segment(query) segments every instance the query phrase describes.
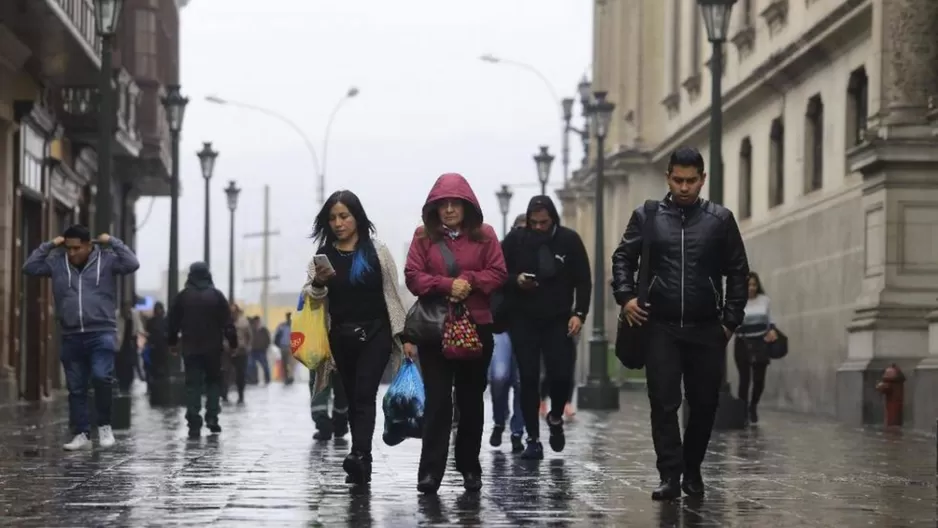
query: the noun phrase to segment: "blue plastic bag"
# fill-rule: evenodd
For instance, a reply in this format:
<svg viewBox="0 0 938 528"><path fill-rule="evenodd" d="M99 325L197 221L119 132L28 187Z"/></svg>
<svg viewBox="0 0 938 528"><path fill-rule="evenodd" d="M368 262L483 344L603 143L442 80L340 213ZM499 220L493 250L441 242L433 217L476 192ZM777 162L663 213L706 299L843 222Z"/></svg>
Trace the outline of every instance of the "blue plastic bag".
<svg viewBox="0 0 938 528"><path fill-rule="evenodd" d="M383 400L383 410L385 418L383 440L387 445L392 446L399 444L406 438L421 438L422 434L425 403L425 390L421 375L416 365L409 358L405 358Z"/></svg>

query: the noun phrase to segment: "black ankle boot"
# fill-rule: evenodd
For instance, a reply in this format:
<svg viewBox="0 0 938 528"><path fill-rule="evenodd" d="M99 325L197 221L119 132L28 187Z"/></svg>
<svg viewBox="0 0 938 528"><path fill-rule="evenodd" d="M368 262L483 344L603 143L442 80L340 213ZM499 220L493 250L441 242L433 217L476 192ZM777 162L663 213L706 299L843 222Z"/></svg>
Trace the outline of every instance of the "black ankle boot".
<svg viewBox="0 0 938 528"><path fill-rule="evenodd" d="M363 484L369 482L371 478L371 463L368 457L352 451L343 462L343 468L348 475L346 482L356 484Z"/></svg>
<svg viewBox="0 0 938 528"><path fill-rule="evenodd" d="M692 471L690 472L685 472L681 485L681 487L685 494L692 497L700 497L704 495L705 489L702 477L699 471Z"/></svg>
<svg viewBox="0 0 938 528"><path fill-rule="evenodd" d="M658 501L663 501L676 499L681 496L681 488L679 478L675 477L670 477L666 478L662 478L660 485L652 492L652 499Z"/></svg>
<svg viewBox="0 0 938 528"><path fill-rule="evenodd" d="M757 424L759 420L755 405L749 408L748 415L750 424Z"/></svg>
<svg viewBox="0 0 938 528"><path fill-rule="evenodd" d="M417 486L418 491L425 494L436 494L441 484L435 479L431 476L427 475L419 479Z"/></svg>
<svg viewBox="0 0 938 528"><path fill-rule="evenodd" d="M466 491L472 492L476 492L480 490L482 486L482 481L481 477L478 473L472 472L468 472L463 474L464 482L464 487Z"/></svg>

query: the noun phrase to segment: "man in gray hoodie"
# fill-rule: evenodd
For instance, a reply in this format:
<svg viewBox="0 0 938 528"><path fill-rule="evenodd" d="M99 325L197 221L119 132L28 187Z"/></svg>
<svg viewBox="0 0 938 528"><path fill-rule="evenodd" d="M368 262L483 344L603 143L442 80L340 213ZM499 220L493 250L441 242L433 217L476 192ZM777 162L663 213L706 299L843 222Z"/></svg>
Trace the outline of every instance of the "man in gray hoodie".
<svg viewBox="0 0 938 528"><path fill-rule="evenodd" d="M23 268L24 274L40 277L51 277L57 318L61 331L62 339L60 355L65 372L68 391L70 423L74 439L63 446L67 450L91 449L90 428L88 413L88 396L89 382L94 386L100 446L105 448L113 446L115 442L110 424L115 355L117 345L116 322L117 289L116 276L134 273L140 266L133 252L121 240L102 233L93 243L88 228L76 224L52 241L43 243L31 253Z"/></svg>

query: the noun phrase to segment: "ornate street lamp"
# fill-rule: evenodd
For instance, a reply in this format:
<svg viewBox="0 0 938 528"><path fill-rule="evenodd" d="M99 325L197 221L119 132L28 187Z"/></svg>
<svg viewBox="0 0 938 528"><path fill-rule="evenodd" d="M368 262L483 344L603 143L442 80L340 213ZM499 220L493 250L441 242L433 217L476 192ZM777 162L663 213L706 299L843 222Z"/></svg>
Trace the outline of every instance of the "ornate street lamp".
<svg viewBox="0 0 938 528"><path fill-rule="evenodd" d="M162 99L171 135L172 145L171 198L170 238L169 257L167 306L172 307L178 288L179 265L178 260L178 210L179 188L179 138L188 99L181 94L180 86L173 85L168 87L168 92Z"/></svg>
<svg viewBox="0 0 938 528"><path fill-rule="evenodd" d="M211 142L203 142L203 148L197 153L200 163L202 174L205 181L205 202L204 207L205 211L204 228L204 262L210 267L210 181L212 177L216 160L219 153L218 151L213 150Z"/></svg>
<svg viewBox="0 0 938 528"><path fill-rule="evenodd" d="M583 150L583 160L582 164L584 167L588 166L589 156L589 143L590 139L592 100L592 86L588 78L584 75L577 87L580 100L584 122L583 128L580 134Z"/></svg>
<svg viewBox="0 0 938 528"><path fill-rule="evenodd" d="M508 230L507 225L507 219L510 209L510 204L513 194L508 185L503 184L498 192L495 193L498 200L499 207L503 222L503 239L507 234Z"/></svg>
<svg viewBox="0 0 938 528"><path fill-rule="evenodd" d="M594 207L595 217L595 235L593 283L594 288L592 313L593 323L592 336L589 343L589 375L586 384L578 390L578 406L585 409L606 410L614 410L619 408L619 389L611 383L608 373L608 349L609 345L605 330L605 296L606 292L604 242L604 144L615 105L606 100L607 92L598 90L594 95L595 102L589 107L597 142L596 169Z"/></svg>
<svg viewBox="0 0 938 528"><path fill-rule="evenodd" d="M235 181L231 180L225 190L228 208L230 213L229 262L229 302L235 302L235 271L234 266L235 244L235 214L241 189L237 186Z"/></svg>
<svg viewBox="0 0 938 528"><path fill-rule="evenodd" d="M112 231L113 213L113 189L112 179L114 128L115 100L112 82L113 70L113 51L115 37L124 0L96 0L95 5L95 19L97 32L101 39L101 70L97 89L101 95L98 110L99 143L98 148L98 169L96 183L94 230L98 234Z"/></svg>
<svg viewBox="0 0 938 528"><path fill-rule="evenodd" d="M548 152L548 146L540 146L540 152L533 157L536 165L539 180L541 187L541 194L546 195L546 189L549 178L551 167L555 157Z"/></svg>
<svg viewBox="0 0 938 528"><path fill-rule="evenodd" d="M709 182L709 200L720 205L723 199L722 122L722 88L723 62L723 47L726 41L733 6L736 0L697 0L706 29L708 38L712 45L711 68L711 98L709 135L710 139ZM745 428L747 413L746 402L735 398L731 393L726 374L726 365L724 362L724 373L717 414L714 424L715 430L740 429Z"/></svg>

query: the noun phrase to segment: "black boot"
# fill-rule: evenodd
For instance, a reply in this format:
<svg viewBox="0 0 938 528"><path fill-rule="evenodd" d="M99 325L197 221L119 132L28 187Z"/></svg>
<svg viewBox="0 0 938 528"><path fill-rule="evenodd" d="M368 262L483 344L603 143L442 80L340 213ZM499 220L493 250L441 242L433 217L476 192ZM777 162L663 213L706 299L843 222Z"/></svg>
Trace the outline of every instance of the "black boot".
<svg viewBox="0 0 938 528"><path fill-rule="evenodd" d="M477 473L473 472L468 472L463 474L464 482L464 487L466 491L473 492L477 492L481 490L482 484L481 475Z"/></svg>
<svg viewBox="0 0 938 528"><path fill-rule="evenodd" d="M427 475L419 479L417 486L418 491L425 494L436 494L441 484L435 479L431 476Z"/></svg>
<svg viewBox="0 0 938 528"><path fill-rule="evenodd" d="M681 489L679 477L663 477L660 484L652 493L652 499L658 501L664 501L676 499L681 496Z"/></svg>
<svg viewBox="0 0 938 528"><path fill-rule="evenodd" d="M523 440L521 435L516 435L512 434L510 438L512 446L512 453L519 453L523 452L525 448Z"/></svg>
<svg viewBox="0 0 938 528"><path fill-rule="evenodd" d="M356 484L363 484L371 481L371 466L370 457L364 456L356 452L351 452L345 459L343 463L343 468L348 475L346 482Z"/></svg>
<svg viewBox="0 0 938 528"><path fill-rule="evenodd" d="M490 437L490 445L493 447L499 447L502 443L502 439L505 427L502 425L495 425Z"/></svg>
<svg viewBox="0 0 938 528"><path fill-rule="evenodd" d="M749 423L752 424L757 424L759 420L756 408L754 405L749 407L748 413Z"/></svg>
<svg viewBox="0 0 938 528"><path fill-rule="evenodd" d="M565 437L562 417L555 417L551 414L548 414L546 421L550 432L549 443L554 452L562 452L565 447Z"/></svg>
<svg viewBox="0 0 938 528"><path fill-rule="evenodd" d="M681 487L685 494L692 497L702 497L705 492L705 488L701 474L699 470L693 471L685 471Z"/></svg>
<svg viewBox="0 0 938 528"><path fill-rule="evenodd" d="M333 418L333 434L336 439L343 438L349 431L349 426L348 422L347 415L343 414L334 413Z"/></svg>
<svg viewBox="0 0 938 528"><path fill-rule="evenodd" d="M540 441L532 440L528 440L527 446L519 457L525 460L543 460L544 456L542 445Z"/></svg>

